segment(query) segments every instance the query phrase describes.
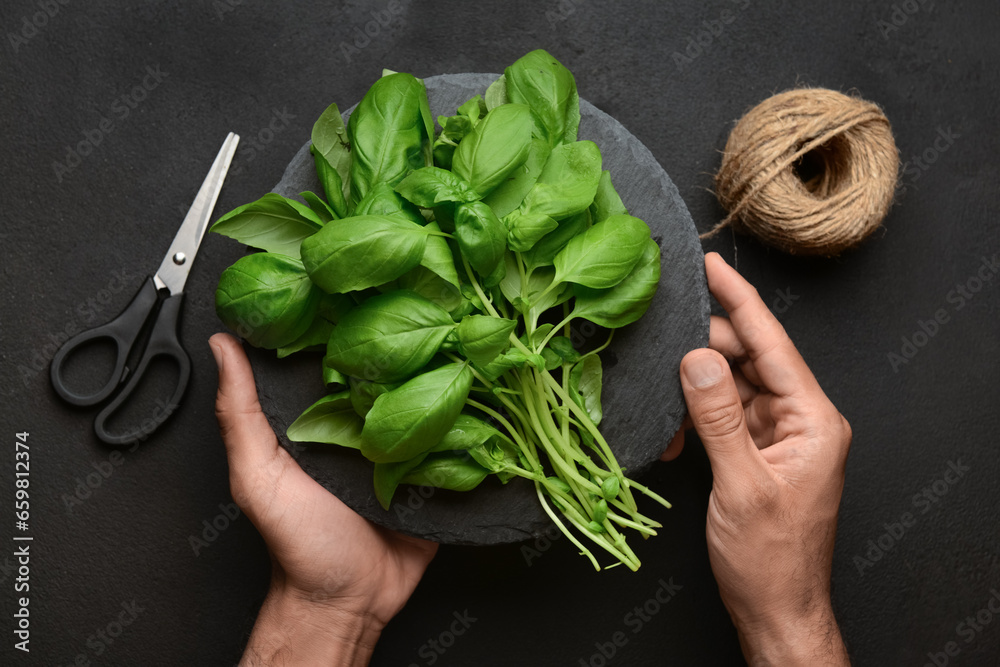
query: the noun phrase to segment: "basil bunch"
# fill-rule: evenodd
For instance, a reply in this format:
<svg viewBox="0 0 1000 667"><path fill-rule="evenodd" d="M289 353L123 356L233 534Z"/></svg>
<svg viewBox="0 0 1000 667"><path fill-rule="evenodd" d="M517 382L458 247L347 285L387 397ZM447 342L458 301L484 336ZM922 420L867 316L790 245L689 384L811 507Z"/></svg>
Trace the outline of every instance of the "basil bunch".
<svg viewBox="0 0 1000 667"><path fill-rule="evenodd" d="M515 62L486 92L459 107L454 116L436 119L442 129L436 135L423 82L406 73L388 73L372 86L345 126L336 105L329 106L312 129L312 153L324 196L302 192L303 204L271 193L218 219L212 230L264 251L242 258L222 274L215 299L220 319L255 346L277 350L278 356L325 346L322 374L329 393L307 409L288 429L288 439L353 447L374 464L375 495L387 510L399 484L421 484L465 492L495 474L503 484L515 476L531 479L546 513L599 570L598 561L577 537L582 534L633 570L640 564L621 532L626 527L650 536L661 525L638 512L633 491L644 493L669 507L664 499L624 476L600 430L602 373L599 348L583 353L572 342L570 322L581 318L613 330L638 320L650 305L660 277L660 252L644 222L628 214L593 142L577 140L579 100L573 75L547 52L538 49Z"/></svg>

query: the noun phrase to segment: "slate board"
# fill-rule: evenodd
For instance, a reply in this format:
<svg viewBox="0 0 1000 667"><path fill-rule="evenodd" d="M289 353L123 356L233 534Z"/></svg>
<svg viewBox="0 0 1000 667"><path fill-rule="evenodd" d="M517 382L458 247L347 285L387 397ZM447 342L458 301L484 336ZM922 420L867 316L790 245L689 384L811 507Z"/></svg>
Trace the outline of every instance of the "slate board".
<svg viewBox="0 0 1000 667"><path fill-rule="evenodd" d="M662 276L659 289L647 314L637 323L616 332L612 345L601 353L604 370L603 403L605 416L600 428L629 475L634 477L654 463L682 422L685 408L677 371L681 359L688 350L708 344L709 304L702 250L693 221L674 184L650 152L617 121L582 99L579 138L593 140L601 149L604 165L630 213L646 221L661 249ZM532 483L518 478L504 486L491 477L472 492L462 493L405 486L399 488L389 511L383 510L372 492L372 465L357 452L333 446L290 443L283 435L288 425L306 408L325 393L320 377L320 353L301 353L278 361L272 351L250 349L261 402L279 438L308 473L361 515L388 528L443 543L483 545L515 542L538 536L552 524L539 505ZM451 115L462 102L485 91L497 74L465 73L425 78L432 114ZM321 192L307 144L293 158L274 191L290 198L305 190ZM593 346L604 342L607 333L587 323L576 329Z"/></svg>

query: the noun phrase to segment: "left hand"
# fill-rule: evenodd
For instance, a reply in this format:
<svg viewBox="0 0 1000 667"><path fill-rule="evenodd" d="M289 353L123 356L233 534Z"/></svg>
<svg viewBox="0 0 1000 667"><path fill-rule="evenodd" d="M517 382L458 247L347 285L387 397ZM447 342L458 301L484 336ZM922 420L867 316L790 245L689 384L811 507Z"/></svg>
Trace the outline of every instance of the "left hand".
<svg viewBox="0 0 1000 667"><path fill-rule="evenodd" d="M286 664L365 665L384 626L405 605L437 550L438 544L382 529L365 520L306 474L280 444L260 408L250 362L239 343L228 334L216 334L209 341L220 372L216 411L229 462L232 497L263 536L273 561L271 589L258 617L242 664L272 664L280 656Z"/></svg>

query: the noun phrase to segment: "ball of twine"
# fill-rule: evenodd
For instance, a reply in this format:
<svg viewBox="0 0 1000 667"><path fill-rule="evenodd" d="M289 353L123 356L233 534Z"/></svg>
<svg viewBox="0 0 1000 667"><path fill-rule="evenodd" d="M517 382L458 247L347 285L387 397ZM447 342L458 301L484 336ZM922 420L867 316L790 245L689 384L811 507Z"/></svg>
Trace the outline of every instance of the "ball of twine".
<svg viewBox="0 0 1000 667"><path fill-rule="evenodd" d="M704 237L712 236L728 225L756 236L763 242L790 253L833 256L859 244L879 226L892 204L900 162L888 119L876 104L827 89L808 88L788 91L772 96L749 111L737 124L728 138L720 170L715 178L716 194L729 215Z"/></svg>

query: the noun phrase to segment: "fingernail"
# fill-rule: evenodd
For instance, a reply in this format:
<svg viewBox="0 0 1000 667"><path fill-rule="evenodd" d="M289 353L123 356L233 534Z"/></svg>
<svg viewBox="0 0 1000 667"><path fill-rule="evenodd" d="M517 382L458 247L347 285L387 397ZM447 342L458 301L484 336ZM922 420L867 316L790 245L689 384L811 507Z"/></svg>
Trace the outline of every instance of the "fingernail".
<svg viewBox="0 0 1000 667"><path fill-rule="evenodd" d="M219 371L223 371L223 356L221 348L210 342L209 345L212 351L213 356L217 365Z"/></svg>
<svg viewBox="0 0 1000 667"><path fill-rule="evenodd" d="M696 388L703 388L711 386L717 383L721 378L723 374L722 366L714 356L709 354L704 354L697 357L685 365L684 370L685 375L689 383Z"/></svg>

